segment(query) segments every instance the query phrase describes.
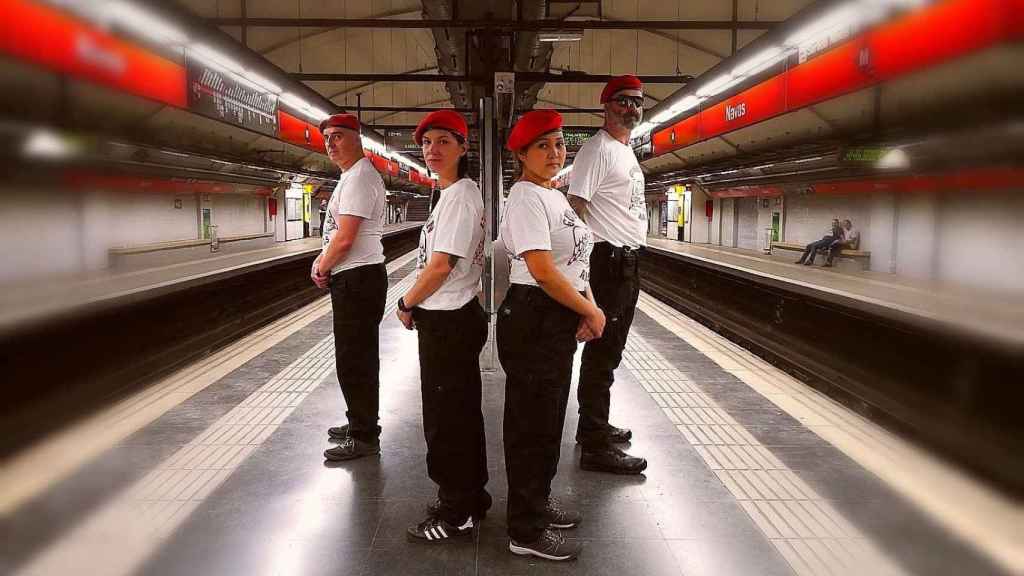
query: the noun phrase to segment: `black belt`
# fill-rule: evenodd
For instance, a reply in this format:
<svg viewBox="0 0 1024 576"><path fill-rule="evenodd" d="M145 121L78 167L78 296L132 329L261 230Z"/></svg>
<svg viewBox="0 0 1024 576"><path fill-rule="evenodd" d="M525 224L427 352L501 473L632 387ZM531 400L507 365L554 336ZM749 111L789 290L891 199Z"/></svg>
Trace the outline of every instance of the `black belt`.
<svg viewBox="0 0 1024 576"><path fill-rule="evenodd" d="M598 258L608 258L607 270L614 277L632 277L638 268L638 263L641 255L647 250L642 246L634 248L625 245L618 247L613 246L607 242L596 242L592 254ZM592 258L592 266L596 265L600 267L601 263L595 263Z"/></svg>

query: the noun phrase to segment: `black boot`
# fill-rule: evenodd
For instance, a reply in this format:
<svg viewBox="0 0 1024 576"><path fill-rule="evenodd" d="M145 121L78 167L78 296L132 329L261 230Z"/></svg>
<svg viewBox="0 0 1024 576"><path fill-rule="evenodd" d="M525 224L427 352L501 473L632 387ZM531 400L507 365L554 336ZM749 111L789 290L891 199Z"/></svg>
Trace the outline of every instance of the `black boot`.
<svg viewBox="0 0 1024 576"><path fill-rule="evenodd" d="M629 455L617 448L609 445L602 448L590 449L584 447L581 455L580 466L582 470L613 473L618 474L640 474L646 469L647 465L646 459Z"/></svg>

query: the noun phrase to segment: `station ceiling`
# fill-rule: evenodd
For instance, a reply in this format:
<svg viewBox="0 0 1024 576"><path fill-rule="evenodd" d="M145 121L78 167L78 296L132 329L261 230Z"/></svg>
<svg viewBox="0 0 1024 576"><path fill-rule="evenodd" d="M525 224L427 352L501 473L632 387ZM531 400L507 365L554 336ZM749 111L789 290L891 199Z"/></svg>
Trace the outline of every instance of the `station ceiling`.
<svg viewBox="0 0 1024 576"><path fill-rule="evenodd" d="M781 22L815 2L811 0L613 0L586 1L526 0L519 2L487 0L179 0L185 8L340 107L350 111L360 110L363 123L377 128L414 126L426 112L407 109L448 107L475 108L479 97L487 91L491 71L508 70L542 77L537 81L517 81L514 113L533 108L557 108L570 126L600 126L599 95L603 83L585 78L631 73L657 80L646 83L647 107L652 107ZM540 42L537 31L498 26L427 28L412 28L407 21L388 28L381 20L524 21L557 19L568 22L599 21L619 29L584 29L578 41ZM680 168L686 161L671 155L645 163L645 169L659 171ZM649 26L650 21L666 22L665 30ZM342 78L323 79L324 75L346 75ZM404 80L391 75L416 76ZM469 81L444 80L470 77ZM377 79L366 75L388 75Z"/></svg>

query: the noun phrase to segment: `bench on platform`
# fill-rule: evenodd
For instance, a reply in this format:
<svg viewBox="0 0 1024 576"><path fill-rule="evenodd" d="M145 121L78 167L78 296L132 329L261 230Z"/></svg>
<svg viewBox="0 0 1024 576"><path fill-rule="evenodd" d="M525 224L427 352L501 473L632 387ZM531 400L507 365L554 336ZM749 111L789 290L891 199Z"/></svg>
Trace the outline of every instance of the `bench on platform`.
<svg viewBox="0 0 1024 576"><path fill-rule="evenodd" d="M838 255L839 258L846 258L860 263L863 269L867 269L870 261L870 251L856 250L852 250L848 248L843 248ZM778 242L772 241L772 248L802 252L806 249L806 245L802 244L786 242Z"/></svg>

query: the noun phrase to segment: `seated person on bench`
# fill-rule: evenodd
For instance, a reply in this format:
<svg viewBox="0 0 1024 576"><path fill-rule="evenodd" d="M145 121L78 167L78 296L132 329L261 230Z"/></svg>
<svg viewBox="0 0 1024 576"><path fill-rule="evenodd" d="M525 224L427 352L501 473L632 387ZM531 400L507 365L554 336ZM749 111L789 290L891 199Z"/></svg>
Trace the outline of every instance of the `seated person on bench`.
<svg viewBox="0 0 1024 576"><path fill-rule="evenodd" d="M796 264L812 265L814 261L818 250L828 250L834 242L843 238L842 233L842 228L840 227L838 219L833 219L829 231L824 237L817 241L807 245L803 254Z"/></svg>
<svg viewBox="0 0 1024 576"><path fill-rule="evenodd" d="M823 267L832 267L834 259L844 247L852 250L856 250L859 244L860 236L859 230L852 228L852 222L848 219L844 219L842 226L842 237L833 241L829 248L829 255Z"/></svg>

